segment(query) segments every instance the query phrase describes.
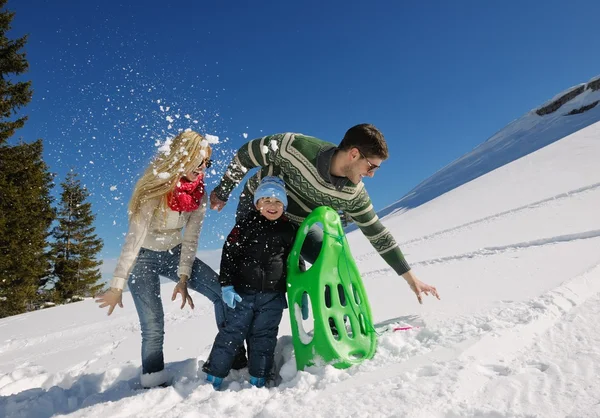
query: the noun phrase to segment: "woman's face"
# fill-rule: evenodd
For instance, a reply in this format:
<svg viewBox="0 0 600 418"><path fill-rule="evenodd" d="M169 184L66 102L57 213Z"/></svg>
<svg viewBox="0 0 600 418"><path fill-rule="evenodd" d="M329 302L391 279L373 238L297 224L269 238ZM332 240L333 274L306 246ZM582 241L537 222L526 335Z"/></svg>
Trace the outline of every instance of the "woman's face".
<svg viewBox="0 0 600 418"><path fill-rule="evenodd" d="M197 181L198 177L204 174L204 170L210 166L210 160L205 158L206 159L203 159L201 163L193 170L191 172L185 173L183 177L189 181L192 182Z"/></svg>

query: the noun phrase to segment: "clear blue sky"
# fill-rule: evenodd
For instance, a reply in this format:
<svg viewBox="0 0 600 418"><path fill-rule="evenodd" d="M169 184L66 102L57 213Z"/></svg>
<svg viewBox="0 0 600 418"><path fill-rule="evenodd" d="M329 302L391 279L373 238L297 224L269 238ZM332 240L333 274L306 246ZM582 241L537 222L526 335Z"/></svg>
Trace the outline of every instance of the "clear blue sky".
<svg viewBox="0 0 600 418"><path fill-rule="evenodd" d="M24 109L30 121L15 135L27 141L44 138L46 159L60 182L70 166L80 173L91 192L99 234L105 241L104 258L117 258L127 225L126 206L133 184L155 151L155 144L180 128L194 127L202 133L218 135L224 142L218 147L216 173L210 179L211 190L233 152L244 142L244 132L251 138L286 131L300 132L338 143L348 127L368 121L383 130L392 155L375 177L365 181L377 210L394 202L422 180L482 142L510 122L565 89L600 74L600 56L598 50L600 1L368 1L229 1L153 1L9 0L8 8L16 12L11 38L29 33L26 51L31 68L24 79L32 80L35 92L32 103ZM221 247L219 236L230 231L235 201L221 215L211 211L201 237L201 248ZM171 130L166 116L175 118Z"/></svg>

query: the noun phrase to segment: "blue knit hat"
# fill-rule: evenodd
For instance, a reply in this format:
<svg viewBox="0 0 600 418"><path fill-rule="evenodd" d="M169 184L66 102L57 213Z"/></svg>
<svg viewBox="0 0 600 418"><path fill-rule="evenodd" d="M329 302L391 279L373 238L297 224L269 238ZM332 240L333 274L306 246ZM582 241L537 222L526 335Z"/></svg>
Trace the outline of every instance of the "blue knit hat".
<svg viewBox="0 0 600 418"><path fill-rule="evenodd" d="M263 198L272 197L277 199L282 202L285 210L287 207L288 202L285 187L285 183L281 178L274 176L265 176L261 181L254 194L254 204L256 205L259 199Z"/></svg>

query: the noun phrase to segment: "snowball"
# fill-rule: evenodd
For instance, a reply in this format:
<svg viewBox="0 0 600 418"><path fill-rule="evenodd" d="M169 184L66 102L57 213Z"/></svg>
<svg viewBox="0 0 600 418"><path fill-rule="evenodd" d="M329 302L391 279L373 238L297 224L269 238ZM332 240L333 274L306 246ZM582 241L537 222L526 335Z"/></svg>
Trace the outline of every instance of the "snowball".
<svg viewBox="0 0 600 418"><path fill-rule="evenodd" d="M206 134L205 137L209 144L215 144L219 143L219 137L214 135L208 134Z"/></svg>

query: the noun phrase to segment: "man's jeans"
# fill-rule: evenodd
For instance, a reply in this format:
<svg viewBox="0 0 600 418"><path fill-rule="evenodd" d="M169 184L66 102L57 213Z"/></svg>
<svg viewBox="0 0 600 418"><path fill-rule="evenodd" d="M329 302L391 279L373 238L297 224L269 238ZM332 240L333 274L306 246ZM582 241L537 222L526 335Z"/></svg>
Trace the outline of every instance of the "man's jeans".
<svg viewBox="0 0 600 418"><path fill-rule="evenodd" d="M140 321L142 337L142 370L143 374L159 372L164 369L163 347L164 333L164 313L160 293L160 282L159 275L169 278L175 282L179 280L177 273L181 250L181 244L168 251L157 251L141 248L128 280L128 285L132 295ZM191 276L188 281L188 288L193 290L205 296L214 303L216 323L219 330L225 322L225 308L221 298L221 287L218 280L218 274L203 262L196 258L193 265Z"/></svg>

